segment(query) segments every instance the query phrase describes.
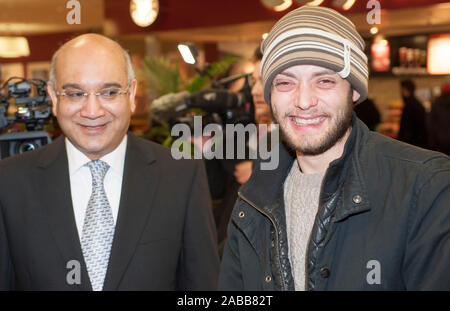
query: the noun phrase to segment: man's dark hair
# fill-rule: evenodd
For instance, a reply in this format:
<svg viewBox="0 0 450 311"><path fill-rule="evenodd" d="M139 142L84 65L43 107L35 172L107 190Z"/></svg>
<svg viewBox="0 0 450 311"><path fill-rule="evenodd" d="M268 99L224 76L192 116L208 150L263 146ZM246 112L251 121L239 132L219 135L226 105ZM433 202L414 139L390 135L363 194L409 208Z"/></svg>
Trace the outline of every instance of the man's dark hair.
<svg viewBox="0 0 450 311"><path fill-rule="evenodd" d="M406 89L409 92L410 96L413 96L415 91L416 87L413 81L409 80L402 80L400 83L402 88Z"/></svg>
<svg viewBox="0 0 450 311"><path fill-rule="evenodd" d="M254 62L262 60L263 55L261 51L259 44L255 51L253 55L253 60Z"/></svg>

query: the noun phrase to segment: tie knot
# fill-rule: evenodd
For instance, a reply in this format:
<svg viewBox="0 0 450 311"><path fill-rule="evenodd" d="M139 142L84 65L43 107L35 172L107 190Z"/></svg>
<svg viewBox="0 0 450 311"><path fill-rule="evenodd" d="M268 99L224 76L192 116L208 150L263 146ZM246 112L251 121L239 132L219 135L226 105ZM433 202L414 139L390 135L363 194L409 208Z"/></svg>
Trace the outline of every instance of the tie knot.
<svg viewBox="0 0 450 311"><path fill-rule="evenodd" d="M103 182L103 180L109 168L109 165L105 162L101 160L95 160L87 163L86 165L90 168L92 176L93 183L98 184L104 183Z"/></svg>

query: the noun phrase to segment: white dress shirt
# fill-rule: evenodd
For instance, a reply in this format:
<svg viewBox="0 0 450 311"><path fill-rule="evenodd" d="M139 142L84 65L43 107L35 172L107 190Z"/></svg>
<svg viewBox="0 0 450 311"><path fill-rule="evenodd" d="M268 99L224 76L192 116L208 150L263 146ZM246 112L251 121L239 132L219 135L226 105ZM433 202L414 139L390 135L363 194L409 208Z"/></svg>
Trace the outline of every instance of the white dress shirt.
<svg viewBox="0 0 450 311"><path fill-rule="evenodd" d="M92 191L92 178L90 168L84 165L91 161L88 157L76 148L66 136L65 141L68 159L71 192L74 214L79 236L81 238L85 215L87 207ZM121 193L124 164L127 142L127 134L116 149L110 153L99 159L105 162L110 166L104 178L104 186L107 198L113 214L114 224L116 224L118 213Z"/></svg>

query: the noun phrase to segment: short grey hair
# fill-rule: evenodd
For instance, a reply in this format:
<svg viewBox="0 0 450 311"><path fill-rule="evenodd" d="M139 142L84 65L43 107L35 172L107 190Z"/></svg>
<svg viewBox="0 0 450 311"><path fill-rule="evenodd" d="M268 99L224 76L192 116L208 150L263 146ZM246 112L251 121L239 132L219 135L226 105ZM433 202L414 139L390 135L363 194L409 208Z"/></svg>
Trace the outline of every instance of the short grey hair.
<svg viewBox="0 0 450 311"><path fill-rule="evenodd" d="M131 60L131 58L129 54L126 50L121 47L122 52L125 59L127 75L127 79L128 85L129 87L131 85L131 81L135 78L135 75ZM55 91L56 89L57 91L56 78L56 62L59 54L62 48L61 46L54 54L51 61L51 66L49 76L49 81L52 85Z"/></svg>

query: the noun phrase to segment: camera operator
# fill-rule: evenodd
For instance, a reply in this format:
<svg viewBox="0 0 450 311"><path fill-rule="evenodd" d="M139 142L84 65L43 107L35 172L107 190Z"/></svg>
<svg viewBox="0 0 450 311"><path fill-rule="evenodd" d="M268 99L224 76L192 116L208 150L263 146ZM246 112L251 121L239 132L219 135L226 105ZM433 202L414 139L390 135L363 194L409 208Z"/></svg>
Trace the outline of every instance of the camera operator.
<svg viewBox="0 0 450 311"><path fill-rule="evenodd" d="M221 253L226 240L227 227L235 201L237 197L237 193L240 186L248 181L252 173L253 164L253 160L243 160L233 164L234 171L232 173L234 182L228 190L226 195L219 209L215 211L217 226L219 249ZM270 108L266 103L263 96L262 81L260 73L260 67L262 56L259 46L255 51L253 57L253 61L252 84L251 93L253 101L254 119L256 125L264 124L268 126L272 123L272 118Z"/></svg>
<svg viewBox="0 0 450 311"><path fill-rule="evenodd" d="M211 196L213 200L213 210L214 216L218 230L218 236L219 253L221 254L225 240L226 232L226 224L229 218L235 201L237 197L237 191L241 184L244 182L239 174L241 166L251 161L235 159L215 159L205 160L205 164L210 190ZM250 74L254 71L254 66L252 62L247 60L239 60L229 67L224 76L229 77L235 76L241 74ZM240 92L245 86L246 81L244 77L228 83L225 87L228 91L236 93ZM206 141L210 137L202 137L202 142ZM194 142L198 147L199 142ZM219 230L225 227L225 230Z"/></svg>

